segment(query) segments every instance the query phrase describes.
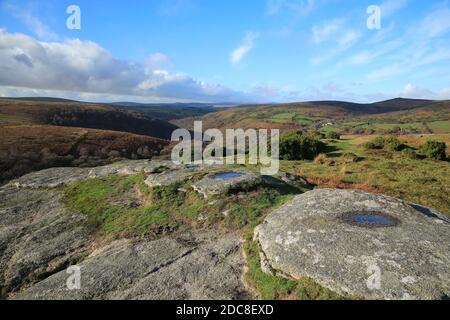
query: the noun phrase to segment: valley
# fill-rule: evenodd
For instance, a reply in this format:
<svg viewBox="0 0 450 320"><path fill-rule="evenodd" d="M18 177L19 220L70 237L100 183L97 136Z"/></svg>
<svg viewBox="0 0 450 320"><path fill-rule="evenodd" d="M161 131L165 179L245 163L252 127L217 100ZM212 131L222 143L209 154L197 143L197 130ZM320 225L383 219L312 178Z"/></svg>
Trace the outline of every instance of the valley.
<svg viewBox="0 0 450 320"><path fill-rule="evenodd" d="M345 210L368 210L375 207L388 214L384 206L400 206L406 214L416 217L405 222L423 221L411 228L432 228L429 223L446 222L450 213L450 168L448 159L450 143L450 102L399 99L367 105L339 102L323 102L235 107L214 109L203 106L146 106L124 103L120 106L43 99L34 100L0 99L0 161L3 185L0 189L0 228L4 228L0 237L0 286L2 298L13 299L275 299L323 300L380 298L385 299L397 298L388 290L374 294L359 286L352 273L345 278L335 277L331 283L319 272L321 268L304 266L309 273L299 277L277 272L276 268L286 268L291 272L291 256L273 256L268 243L281 243L289 248L306 232L307 248L302 251L312 264L328 257L317 251L327 241L322 220L311 217L310 228L293 233L293 222L287 222L286 234L271 241L270 220L279 211L289 218L292 203L317 201L317 216L329 209L320 192L340 193L346 195ZM294 149L282 148L279 174L272 176L261 175L258 165L194 166L174 165L169 159L173 143L169 140L173 130L185 126L192 131L193 120L202 120L204 128L281 129L281 144L298 139L316 151L288 159L283 153ZM446 294L447 282L436 283L432 290L422 279L416 286L399 284L411 298L436 299ZM80 264L88 277L80 291L67 291L64 286L65 265ZM443 250L429 231L414 233L419 243L432 241L436 245L419 250ZM405 227L386 239L374 233L374 244L411 231ZM358 261L355 276L365 275L364 261ZM378 263L394 263L403 264L402 259L393 261L378 257ZM428 272L417 265L410 272L416 275ZM98 272L112 263L115 267L104 274ZM349 281L349 289L343 290L338 281ZM438 153L424 147L443 146ZM341 227L338 223L327 232L337 232ZM439 265L431 261L432 270L441 270ZM353 197L361 197L360 205L354 203ZM221 176L230 183L214 180ZM216 279L226 279L219 286ZM48 223L55 226L49 233Z"/></svg>

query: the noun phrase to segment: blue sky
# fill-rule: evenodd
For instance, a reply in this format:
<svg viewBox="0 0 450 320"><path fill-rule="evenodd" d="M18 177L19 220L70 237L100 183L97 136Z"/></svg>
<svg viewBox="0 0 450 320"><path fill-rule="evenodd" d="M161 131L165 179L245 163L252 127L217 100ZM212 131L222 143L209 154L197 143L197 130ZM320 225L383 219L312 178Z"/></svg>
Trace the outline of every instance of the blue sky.
<svg viewBox="0 0 450 320"><path fill-rule="evenodd" d="M450 99L450 1L396 0L363 1L359 0L176 0L89 1L71 0L21 1L0 0L0 96L48 95L95 101L131 100L135 101L274 102L336 99L364 102L398 97ZM66 26L67 15L66 10L69 5L77 5L81 10L81 30L69 30ZM366 11L371 4L381 7L381 30L369 30L366 23L369 16Z"/></svg>

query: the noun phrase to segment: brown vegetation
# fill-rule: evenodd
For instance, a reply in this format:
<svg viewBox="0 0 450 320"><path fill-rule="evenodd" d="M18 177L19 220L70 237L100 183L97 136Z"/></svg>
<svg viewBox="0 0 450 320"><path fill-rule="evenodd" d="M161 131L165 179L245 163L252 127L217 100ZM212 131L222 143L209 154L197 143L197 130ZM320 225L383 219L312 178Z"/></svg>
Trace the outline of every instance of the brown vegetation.
<svg viewBox="0 0 450 320"><path fill-rule="evenodd" d="M80 128L75 128L41 125L22 125L18 126L8 126L0 127L0 183L32 171L57 166L76 166L85 167L101 165L125 159L149 159L158 154L169 143L167 141L151 137L121 132Z"/></svg>

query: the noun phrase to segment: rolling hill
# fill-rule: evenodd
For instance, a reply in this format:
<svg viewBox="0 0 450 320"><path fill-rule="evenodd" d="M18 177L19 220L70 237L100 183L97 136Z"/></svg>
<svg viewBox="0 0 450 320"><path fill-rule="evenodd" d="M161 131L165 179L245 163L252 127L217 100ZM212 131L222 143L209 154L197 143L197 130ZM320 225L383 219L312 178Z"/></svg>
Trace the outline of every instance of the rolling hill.
<svg viewBox="0 0 450 320"><path fill-rule="evenodd" d="M137 111L142 113L153 118L167 121L191 117L197 117L202 116L206 114L218 111L218 108L211 104L193 103L172 103L152 104L148 104L125 102L118 102L110 104L111 106L123 109Z"/></svg>
<svg viewBox="0 0 450 320"><path fill-rule="evenodd" d="M387 123L396 126L401 120L405 123L430 122L450 122L450 101L441 101L406 99L397 98L390 100L368 104L363 104L335 101L322 101L298 103L262 105L251 105L225 109L199 117L195 117L171 121L177 126L191 128L194 120L202 120L205 128L218 128L222 129L229 128L277 128L281 130L300 129L317 129L327 126L339 129L340 124L347 123L353 124L366 123Z"/></svg>
<svg viewBox="0 0 450 320"><path fill-rule="evenodd" d="M132 110L127 110L100 104L83 103L74 101L48 98L35 98L31 100L21 99L0 99L0 183L32 171L57 166L96 166L110 163L124 159L149 159L159 154L162 149L169 144L171 133L178 127L163 120L154 118L142 113Z"/></svg>
<svg viewBox="0 0 450 320"><path fill-rule="evenodd" d="M136 111L120 109L105 105L75 102L69 101L63 102L59 102L20 100L0 100L0 126L5 125L32 124L87 128L118 131L150 136L163 139L170 139L172 133L177 127L169 122L152 117Z"/></svg>

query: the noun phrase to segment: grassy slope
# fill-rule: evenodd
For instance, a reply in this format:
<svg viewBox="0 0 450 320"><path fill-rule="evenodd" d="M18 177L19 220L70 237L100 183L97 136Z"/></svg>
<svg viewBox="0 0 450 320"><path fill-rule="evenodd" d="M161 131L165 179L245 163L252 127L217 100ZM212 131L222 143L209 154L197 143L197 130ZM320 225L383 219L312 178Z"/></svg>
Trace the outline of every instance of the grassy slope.
<svg viewBox="0 0 450 320"><path fill-rule="evenodd" d="M63 127L44 125L20 125L0 127L0 183L33 171L58 166L79 166L83 167L103 165L123 159L138 158L151 158L159 153L168 143L167 141L151 137L122 132L81 128Z"/></svg>
<svg viewBox="0 0 450 320"><path fill-rule="evenodd" d="M163 120L155 119L142 113L120 109L104 105L87 103L66 102L31 101L2 99L0 102L0 128L4 126L19 125L50 125L108 130L125 132L165 139L170 139L172 133L177 127Z"/></svg>
<svg viewBox="0 0 450 320"><path fill-rule="evenodd" d="M342 102L326 102L298 103L269 105L245 106L227 109L200 117L175 120L175 124L181 127L192 128L194 120L202 120L205 128L244 128L277 128L282 130L299 129L303 127L319 127L326 123L331 122L337 124L332 127L324 127L325 130L340 130L345 127L368 128L370 123L375 129L391 129L397 126L405 128L411 126L418 128L424 127L422 122L426 122L429 128L438 133L450 133L450 101L438 101L397 99L389 101L366 105Z"/></svg>
<svg viewBox="0 0 450 320"><path fill-rule="evenodd" d="M437 209L445 213L450 213L450 167L449 162L443 161L409 159L399 152L392 153L383 151L370 152L363 149L360 145L375 137L373 136L344 136L343 140L327 142L333 147L328 153L329 161L323 164L312 161L283 161L281 165L283 169L305 176L312 182L324 186L347 188L358 188L376 192L381 192L391 196L414 202ZM410 135L400 137L402 141L413 147L417 147L430 138L445 141L450 148L450 135L446 135ZM359 161L346 157L344 153L353 153L360 157Z"/></svg>
<svg viewBox="0 0 450 320"><path fill-rule="evenodd" d="M344 109L339 107L327 106L317 107L316 105L305 103L292 103L294 104L274 105L242 106L240 107L227 109L206 115L200 118L203 122L205 128L217 128L221 129L230 128L268 128L291 129L297 128L302 119L309 122L319 121L325 119L330 119L338 117L343 117L350 114ZM193 118L174 121L175 124L184 127L191 128L193 124Z"/></svg>
<svg viewBox="0 0 450 320"><path fill-rule="evenodd" d="M154 119L139 113L116 109L105 105L55 100L47 101L0 99L0 183L12 179L29 172L56 166L96 166L113 162L125 158L151 158L160 152L168 143L160 138L170 139L171 133L176 127L168 122Z"/></svg>
<svg viewBox="0 0 450 320"><path fill-rule="evenodd" d="M217 111L215 108L207 106L190 106L190 104L178 104L161 104L139 105L121 106L118 104L113 106L121 108L120 107L124 109L137 111L147 115L153 118L169 121L179 119L193 117L200 117L206 114Z"/></svg>

